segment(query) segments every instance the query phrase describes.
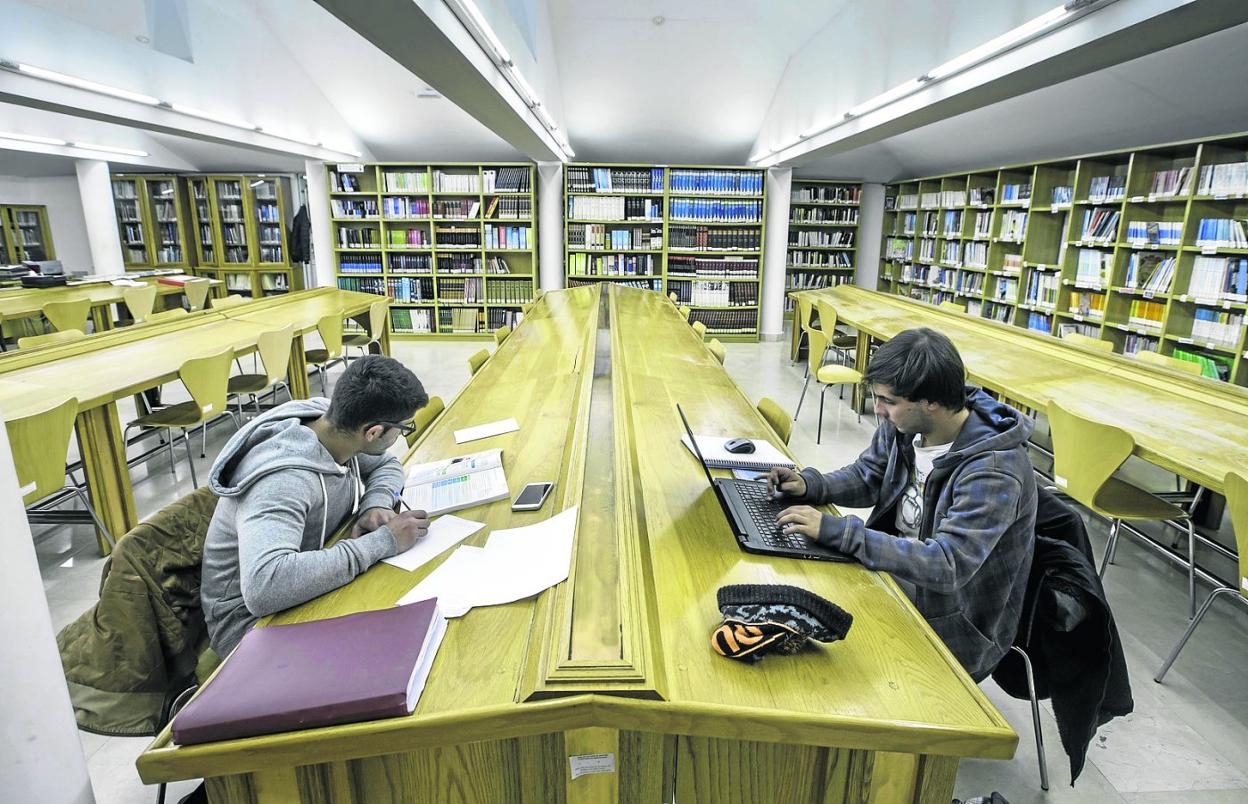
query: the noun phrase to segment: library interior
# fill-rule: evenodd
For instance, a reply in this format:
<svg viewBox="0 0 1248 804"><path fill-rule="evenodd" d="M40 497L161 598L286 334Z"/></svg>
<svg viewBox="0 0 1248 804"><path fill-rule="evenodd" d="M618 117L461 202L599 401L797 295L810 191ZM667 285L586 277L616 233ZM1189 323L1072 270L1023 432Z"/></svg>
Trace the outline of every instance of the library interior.
<svg viewBox="0 0 1248 804"><path fill-rule="evenodd" d="M9 535L1 540L0 801L18 804L706 804L907 803L1216 804L1248 801L1248 26L1243 0L368 0L0 0L0 509Z"/></svg>

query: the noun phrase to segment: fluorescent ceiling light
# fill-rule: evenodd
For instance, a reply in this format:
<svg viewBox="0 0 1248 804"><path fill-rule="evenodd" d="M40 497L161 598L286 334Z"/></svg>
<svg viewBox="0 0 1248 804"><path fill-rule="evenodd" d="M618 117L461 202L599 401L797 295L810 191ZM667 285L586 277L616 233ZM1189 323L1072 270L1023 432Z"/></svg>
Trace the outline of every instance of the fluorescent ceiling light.
<svg viewBox="0 0 1248 804"><path fill-rule="evenodd" d="M512 63L510 55L480 11L472 0L453 0L447 3L462 21L471 23L471 27L485 40L493 58L501 65L508 65ZM465 15L468 20L462 20Z"/></svg>
<svg viewBox="0 0 1248 804"><path fill-rule="evenodd" d="M250 123L214 113L177 103L170 103L169 108L178 113L242 129L256 131L255 124Z"/></svg>
<svg viewBox="0 0 1248 804"><path fill-rule="evenodd" d="M961 71L989 58L1037 34L1062 19L1069 13L1065 6L1060 6L966 52L928 71L927 76L933 80L940 79Z"/></svg>
<svg viewBox="0 0 1248 804"><path fill-rule="evenodd" d="M296 137L277 133L264 129L260 129L263 133L276 138L285 140L312 147L323 147L321 143L304 138Z"/></svg>
<svg viewBox="0 0 1248 804"><path fill-rule="evenodd" d="M4 139L45 145L64 146L68 144L66 140L38 136L21 134L0 132L0 139Z"/></svg>
<svg viewBox="0 0 1248 804"><path fill-rule="evenodd" d="M67 146L78 149L139 157L146 157L150 155L147 152L140 150L114 146L99 145L79 142L69 142Z"/></svg>
<svg viewBox="0 0 1248 804"><path fill-rule="evenodd" d="M844 114L848 117L857 117L889 104L915 91L923 85L924 81L916 78L894 87L851 108Z"/></svg>
<svg viewBox="0 0 1248 804"><path fill-rule="evenodd" d="M519 70L513 65L509 67L508 72L511 77L522 100L527 106L533 107L538 105L537 93L527 81Z"/></svg>
<svg viewBox="0 0 1248 804"><path fill-rule="evenodd" d="M549 131L554 132L558 127L554 120L550 115L545 106L539 103L532 109Z"/></svg>
<svg viewBox="0 0 1248 804"><path fill-rule="evenodd" d="M123 89L30 65L22 63L15 63L16 68L21 72L42 79L81 89L111 96L147 105L156 105L160 103L159 99L152 96Z"/></svg>

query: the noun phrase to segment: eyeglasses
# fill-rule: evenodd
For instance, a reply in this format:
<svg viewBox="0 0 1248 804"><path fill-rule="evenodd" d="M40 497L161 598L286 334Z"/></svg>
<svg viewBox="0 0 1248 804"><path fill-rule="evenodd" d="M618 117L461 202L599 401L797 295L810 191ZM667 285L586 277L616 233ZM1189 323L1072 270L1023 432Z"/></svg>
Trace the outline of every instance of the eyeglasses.
<svg viewBox="0 0 1248 804"><path fill-rule="evenodd" d="M378 425L382 425L388 428L393 428L399 430L401 434L406 437L418 431L414 425L407 423L402 423L386 421L375 421L368 425L370 427Z"/></svg>

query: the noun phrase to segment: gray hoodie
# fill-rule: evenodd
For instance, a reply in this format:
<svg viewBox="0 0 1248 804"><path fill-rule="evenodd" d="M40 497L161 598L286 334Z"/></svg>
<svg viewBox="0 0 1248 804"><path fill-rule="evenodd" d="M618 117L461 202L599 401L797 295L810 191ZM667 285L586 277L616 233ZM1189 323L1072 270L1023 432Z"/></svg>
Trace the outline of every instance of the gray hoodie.
<svg viewBox="0 0 1248 804"><path fill-rule="evenodd" d="M259 618L295 606L344 585L381 559L396 554L398 544L387 525L356 539L343 539L325 550L324 543L353 512L392 506L405 477L396 457L358 454L345 466L338 464L309 427L303 426L327 412L328 398L289 401L255 419L231 438L213 464L209 484L220 498L205 539L202 569L201 600L212 648L224 658Z"/></svg>

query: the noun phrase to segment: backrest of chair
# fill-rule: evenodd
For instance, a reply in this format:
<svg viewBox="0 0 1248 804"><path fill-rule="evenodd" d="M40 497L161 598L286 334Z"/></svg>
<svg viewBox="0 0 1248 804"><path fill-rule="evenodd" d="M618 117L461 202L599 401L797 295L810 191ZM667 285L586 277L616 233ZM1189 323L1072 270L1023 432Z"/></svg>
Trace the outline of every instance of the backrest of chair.
<svg viewBox="0 0 1248 804"><path fill-rule="evenodd" d="M186 280L183 289L190 311L204 310L211 287L211 281L206 278L195 278Z"/></svg>
<svg viewBox="0 0 1248 804"><path fill-rule="evenodd" d="M808 332L811 328L811 323L813 303L810 297L806 295L797 297L795 307L797 318L797 322L800 330Z"/></svg>
<svg viewBox="0 0 1248 804"><path fill-rule="evenodd" d="M152 314L158 290L155 284L145 284L140 287L126 287L122 293L124 302L131 316L135 323L142 323Z"/></svg>
<svg viewBox="0 0 1248 804"><path fill-rule="evenodd" d="M343 345L343 317L339 314L322 317L318 322L317 329L328 355L329 360L337 359L342 355Z"/></svg>
<svg viewBox="0 0 1248 804"><path fill-rule="evenodd" d="M683 306L678 307L678 311L686 321L688 321L692 311L690 306Z"/></svg>
<svg viewBox="0 0 1248 804"><path fill-rule="evenodd" d="M692 328L699 338L705 340L707 328L704 322L700 321L694 321L692 324Z"/></svg>
<svg viewBox="0 0 1248 804"><path fill-rule="evenodd" d="M417 411L411 421L415 430L405 437L409 447L413 445L419 437L445 409L444 401L438 396L432 396L426 406Z"/></svg>
<svg viewBox="0 0 1248 804"><path fill-rule="evenodd" d="M247 303L250 299L241 295L235 294L229 294L222 297L214 298L211 303L211 309L219 309L237 306Z"/></svg>
<svg viewBox="0 0 1248 804"><path fill-rule="evenodd" d="M819 300L814 304L819 317L818 328L829 343L836 337L836 333L835 329L838 321L838 314L834 306L829 301Z"/></svg>
<svg viewBox="0 0 1248 804"><path fill-rule="evenodd" d="M722 366L726 358L726 350L724 345L718 338L712 338L707 345L708 349Z"/></svg>
<svg viewBox="0 0 1248 804"><path fill-rule="evenodd" d="M1071 331L1062 334L1061 339L1067 342L1103 351L1110 352L1114 351L1112 342L1095 338L1075 332Z"/></svg>
<svg viewBox="0 0 1248 804"><path fill-rule="evenodd" d="M1148 350L1140 350L1134 353L1134 357L1141 362L1199 376L1203 373L1199 363L1179 359Z"/></svg>
<svg viewBox="0 0 1248 804"><path fill-rule="evenodd" d="M19 337L18 342L18 349L27 349L52 344L71 342L86 337L84 332L80 330L70 329L47 334Z"/></svg>
<svg viewBox="0 0 1248 804"><path fill-rule="evenodd" d="M46 410L5 422L19 484L23 490L23 503L29 504L49 496L65 486L66 465L65 460L78 409L78 399L70 398Z"/></svg>
<svg viewBox="0 0 1248 804"><path fill-rule="evenodd" d="M185 308L173 308L171 309L149 315L144 323L149 325L183 317L189 314Z"/></svg>
<svg viewBox="0 0 1248 804"><path fill-rule="evenodd" d="M494 337L495 343L501 345L511 333L511 326L504 325L497 328L494 332Z"/></svg>
<svg viewBox="0 0 1248 804"><path fill-rule="evenodd" d="M229 377L233 355L233 349L227 349L220 353L207 357L190 359L183 364L179 371L179 377L194 401L199 407L202 421L225 412Z"/></svg>
<svg viewBox="0 0 1248 804"><path fill-rule="evenodd" d="M678 296L675 291L671 291L668 295L669 300L675 305L678 301Z"/></svg>
<svg viewBox="0 0 1248 804"><path fill-rule="evenodd" d="M1134 447L1134 438L1122 428L1096 421L1071 411L1054 400L1050 400L1047 411L1054 456L1053 474L1057 487L1085 506L1092 506L1101 488L1130 455Z"/></svg>
<svg viewBox="0 0 1248 804"><path fill-rule="evenodd" d="M259 335L257 341L257 347L266 375L268 383L272 383L285 377L288 369L294 332L293 325L289 325L284 328L265 332Z"/></svg>
<svg viewBox="0 0 1248 804"><path fill-rule="evenodd" d="M1241 472L1229 471L1224 482L1225 496L1238 551L1240 580L1238 588L1241 594L1248 598L1248 466Z"/></svg>
<svg viewBox="0 0 1248 804"><path fill-rule="evenodd" d="M385 330L386 318L388 314L389 304L388 300L382 299L370 305L368 313L368 334L370 341L375 342L380 339Z"/></svg>
<svg viewBox="0 0 1248 804"><path fill-rule="evenodd" d="M87 320L90 313L91 303L89 299L83 298L49 302L43 305L42 311L44 316L55 330L62 331L74 329L85 332Z"/></svg>
<svg viewBox="0 0 1248 804"><path fill-rule="evenodd" d="M965 305L946 300L941 302L938 306L939 309L962 313L966 313L967 309Z"/></svg>
<svg viewBox="0 0 1248 804"><path fill-rule="evenodd" d="M792 421L790 417L779 404L770 398L764 397L758 402L757 409L783 443L787 445L791 437Z"/></svg>
<svg viewBox="0 0 1248 804"><path fill-rule="evenodd" d="M489 356L489 352L485 349L481 349L468 358L468 362L471 375L475 375L487 360Z"/></svg>
<svg viewBox="0 0 1248 804"><path fill-rule="evenodd" d="M829 344L827 336L818 328L812 328L808 333L808 372L811 377L815 377L823 363L823 359Z"/></svg>

